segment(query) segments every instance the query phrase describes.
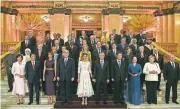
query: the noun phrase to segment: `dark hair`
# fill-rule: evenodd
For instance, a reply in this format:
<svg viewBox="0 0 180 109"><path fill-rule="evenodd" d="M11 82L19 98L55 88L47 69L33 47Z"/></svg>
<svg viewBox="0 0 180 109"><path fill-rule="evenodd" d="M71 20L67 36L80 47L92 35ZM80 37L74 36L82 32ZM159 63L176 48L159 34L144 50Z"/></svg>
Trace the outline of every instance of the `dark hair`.
<svg viewBox="0 0 180 109"><path fill-rule="evenodd" d="M121 52L119 52L115 55L119 55L119 54L123 55L123 53Z"/></svg>
<svg viewBox="0 0 180 109"><path fill-rule="evenodd" d="M33 53L29 56L35 55L36 58L36 54Z"/></svg>
<svg viewBox="0 0 180 109"><path fill-rule="evenodd" d="M16 57L16 59L20 57L21 57L22 61L23 60L23 56L20 54L19 53Z"/></svg>
<svg viewBox="0 0 180 109"><path fill-rule="evenodd" d="M137 57L137 56L134 55L134 56L133 55L131 60L133 60L134 57L138 58Z"/></svg>

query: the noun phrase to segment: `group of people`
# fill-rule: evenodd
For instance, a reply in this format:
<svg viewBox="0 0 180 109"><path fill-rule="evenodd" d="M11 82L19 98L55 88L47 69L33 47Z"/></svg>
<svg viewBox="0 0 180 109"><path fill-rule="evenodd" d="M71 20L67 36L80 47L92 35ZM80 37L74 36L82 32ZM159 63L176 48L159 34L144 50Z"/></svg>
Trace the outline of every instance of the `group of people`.
<svg viewBox="0 0 180 109"><path fill-rule="evenodd" d="M77 36L73 33L68 36L68 41L64 42L59 33L53 33L53 40L48 33L44 42L41 41L37 43L36 39L33 35L33 31L29 31L24 41L21 41L20 54L16 55L12 46L9 50L10 54L6 56L5 61L9 88L8 92L11 92L18 97L17 104L23 104L23 96L29 91L29 105L33 104L33 93L35 88L36 96L36 103L39 104L40 96L39 91L42 90L48 97L48 104L53 104L53 96L60 94L61 104L64 105L67 101L68 105L72 103L72 84L76 82L78 83L77 88L77 96L82 98L82 105L88 105L87 98L96 95L96 104L100 104L100 93L103 89L103 103L107 104L108 96L108 88L110 88L114 95L114 104L125 104L126 101L139 106L143 101L143 84L146 83L147 101L148 104L157 104L157 91L161 91L160 87L161 73L163 72L164 79L166 83L166 89L165 98L167 105L169 102L170 90L172 86L173 95L172 100L174 103L179 104L177 101L177 85L180 78L180 73L179 64L175 61L175 57L171 55L169 62L165 63L163 57L158 51L158 49L153 47L152 42L154 40L147 32L146 36L141 29L140 34L134 35L131 29L129 30L127 35L123 28L120 32L120 35L116 34L115 28L109 36L106 31L103 31L103 36L99 37L98 36L95 30L92 35L86 37L86 32L83 30L81 36ZM125 85L126 87L126 96L124 99L124 95ZM55 87L57 82L61 87ZM94 88L92 83L96 83Z"/></svg>

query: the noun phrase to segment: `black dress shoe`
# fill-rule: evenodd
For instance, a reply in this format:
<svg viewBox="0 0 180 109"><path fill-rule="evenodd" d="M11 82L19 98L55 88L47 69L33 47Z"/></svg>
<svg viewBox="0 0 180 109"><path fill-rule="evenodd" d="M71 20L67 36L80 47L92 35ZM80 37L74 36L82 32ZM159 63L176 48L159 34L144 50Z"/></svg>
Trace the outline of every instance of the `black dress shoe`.
<svg viewBox="0 0 180 109"><path fill-rule="evenodd" d="M28 105L31 105L32 103L33 102L29 102Z"/></svg>
<svg viewBox="0 0 180 109"><path fill-rule="evenodd" d="M178 104L179 104L177 101L173 101L173 103Z"/></svg>
<svg viewBox="0 0 180 109"><path fill-rule="evenodd" d="M37 105L39 105L39 102L36 102Z"/></svg>
<svg viewBox="0 0 180 109"><path fill-rule="evenodd" d="M169 104L169 101L166 101L166 104Z"/></svg>
<svg viewBox="0 0 180 109"><path fill-rule="evenodd" d="M9 89L8 92L12 92L12 89Z"/></svg>

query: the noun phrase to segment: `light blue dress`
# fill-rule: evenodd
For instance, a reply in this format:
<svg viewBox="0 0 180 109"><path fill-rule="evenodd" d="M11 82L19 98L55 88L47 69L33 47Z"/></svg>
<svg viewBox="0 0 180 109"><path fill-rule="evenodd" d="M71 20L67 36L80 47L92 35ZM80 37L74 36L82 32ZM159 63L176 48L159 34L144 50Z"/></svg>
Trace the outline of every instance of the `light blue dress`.
<svg viewBox="0 0 180 109"><path fill-rule="evenodd" d="M142 73L142 69L140 64L136 64L135 67L133 64L129 64L128 68L128 72L129 76L127 89L126 94L126 101L132 103L130 104L140 105L143 100L141 87L140 76ZM135 76L131 76L130 74L133 74L131 73L135 72L139 75Z"/></svg>

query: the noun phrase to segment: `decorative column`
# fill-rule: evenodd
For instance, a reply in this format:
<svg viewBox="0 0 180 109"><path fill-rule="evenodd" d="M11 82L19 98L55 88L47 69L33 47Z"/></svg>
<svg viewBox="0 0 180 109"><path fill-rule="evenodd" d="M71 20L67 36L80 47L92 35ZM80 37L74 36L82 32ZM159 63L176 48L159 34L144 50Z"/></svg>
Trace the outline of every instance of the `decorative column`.
<svg viewBox="0 0 180 109"><path fill-rule="evenodd" d="M174 7L174 32L173 30L174 34L174 41L175 43L180 43L180 7L176 7L175 9ZM180 45L180 44L179 44L179 45Z"/></svg>
<svg viewBox="0 0 180 109"><path fill-rule="evenodd" d="M162 42L167 42L168 38L168 17L165 15L163 15L163 36L162 40L163 38ZM167 8L167 4L163 4L163 9L166 9Z"/></svg>
<svg viewBox="0 0 180 109"><path fill-rule="evenodd" d="M55 33L60 33L63 39L67 40L67 36L69 35L70 29L70 17L71 11L70 9L62 8L52 8L54 9L49 9L48 12L50 15L50 21L51 19L50 24L50 30L51 36Z"/></svg>
<svg viewBox="0 0 180 109"><path fill-rule="evenodd" d="M168 13L168 42L173 42L174 37L173 39L174 35L173 36L174 32L173 34L174 29L174 25L173 21L174 17L172 9L173 5L172 3L168 3L168 11L171 13Z"/></svg>
<svg viewBox="0 0 180 109"><path fill-rule="evenodd" d="M125 10L123 10L120 8L107 8L109 9L104 9L102 12L104 16L102 17L104 18L103 21L103 27L105 28L102 28L106 30L110 33L111 33L113 29L117 29L116 30L118 34L122 28L123 30L123 18L122 16L125 12Z"/></svg>

